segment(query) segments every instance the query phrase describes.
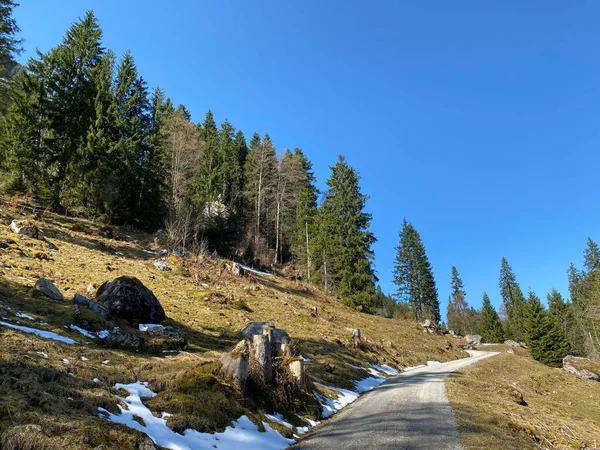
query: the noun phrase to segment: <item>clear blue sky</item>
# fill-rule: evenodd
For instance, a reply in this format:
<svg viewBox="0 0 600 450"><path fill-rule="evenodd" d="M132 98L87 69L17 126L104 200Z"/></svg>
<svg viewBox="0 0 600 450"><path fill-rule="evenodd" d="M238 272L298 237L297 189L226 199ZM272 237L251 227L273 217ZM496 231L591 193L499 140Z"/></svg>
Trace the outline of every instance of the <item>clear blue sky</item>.
<svg viewBox="0 0 600 450"><path fill-rule="evenodd" d="M566 271L571 260L579 265L588 235L600 241L600 123L600 2L590 1L411 1L366 2L362 1L206 1L23 0L16 12L28 56L37 47L44 52L58 43L71 22L93 8L104 31L104 44L119 55L130 48L143 75L151 87L160 84L175 103L184 103L198 122L210 107L219 122L226 117L249 137L253 131L270 133L278 149L301 147L312 161L321 187L338 155L343 153L362 176L362 191L371 196L367 210L373 214L372 228L377 237L375 265L384 291L392 292L391 274L401 221L405 216L420 231L432 263L444 312L449 292L450 268L456 264L466 285L468 302L478 307L485 289L497 307L501 303L497 283L501 256L507 256L524 291L531 288L543 297L552 286L568 295Z"/></svg>

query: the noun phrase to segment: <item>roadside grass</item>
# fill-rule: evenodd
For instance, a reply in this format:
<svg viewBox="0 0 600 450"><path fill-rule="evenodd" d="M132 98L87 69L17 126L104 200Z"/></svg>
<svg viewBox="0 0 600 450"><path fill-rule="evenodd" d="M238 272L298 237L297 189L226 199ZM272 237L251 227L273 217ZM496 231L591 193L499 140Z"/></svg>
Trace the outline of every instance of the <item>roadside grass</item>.
<svg viewBox="0 0 600 450"><path fill-rule="evenodd" d="M559 369L546 367L527 356L506 353L481 361L449 377L446 385L447 394L454 411L459 429L461 442L464 449L566 449L597 448L600 441L600 383L580 379ZM514 391L521 393L527 405L519 405L515 399Z"/></svg>
<svg viewBox="0 0 600 450"><path fill-rule="evenodd" d="M367 371L351 368L347 363L365 367L370 363L388 364L399 369L433 360L446 361L466 356L454 337L424 334L417 323L362 314L341 304L339 300L300 283L277 276L264 277L252 274L240 279L222 268L225 261L210 257L168 257L172 271L160 272L152 264L156 256L145 251L157 251L152 234L116 227L117 239L108 239L97 234L101 224L41 211L34 220L46 234L46 242L30 239L12 233L8 226L12 219L30 217L30 211L16 200L0 197L0 316L6 315L13 323L55 332L76 339L80 345L68 345L42 339L0 326L0 448L7 448L97 448L134 449L142 440L142 434L123 426L111 424L98 417L98 406L118 413L118 401L112 388L117 383L147 381L157 396L144 401L156 415L169 411L168 425L179 432L191 426L199 431L219 431L243 413L260 426L265 413L281 412L292 424L303 425L302 418L316 418L319 408L312 396L300 399L298 404L282 405L276 392L258 390L243 396L228 382L219 378L217 372L219 355L241 339L239 331L249 321L269 321L289 332L298 354L310 359L306 364L309 379L333 386L354 388L352 380L367 376ZM169 318L164 323L184 328L189 344L185 352L154 355L107 348L64 326L86 323L83 328L94 331L118 325L117 321L77 315L73 307L73 297L76 292L84 294L89 283L99 284L121 275L135 276L154 292ZM66 298L60 302L48 299L32 287L40 276L54 281ZM353 349L347 328L360 328L364 339L360 348ZM31 316L34 320L15 316L16 311Z"/></svg>

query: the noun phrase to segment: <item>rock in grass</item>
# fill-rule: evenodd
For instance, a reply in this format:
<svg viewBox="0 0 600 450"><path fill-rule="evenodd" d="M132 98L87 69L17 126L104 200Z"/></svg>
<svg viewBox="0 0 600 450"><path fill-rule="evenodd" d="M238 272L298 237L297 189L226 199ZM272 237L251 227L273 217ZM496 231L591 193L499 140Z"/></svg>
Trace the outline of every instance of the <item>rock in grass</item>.
<svg viewBox="0 0 600 450"><path fill-rule="evenodd" d="M465 340L468 345L473 345L473 346L481 344L482 338L480 335L472 334L474 335L467 335L465 336Z"/></svg>
<svg viewBox="0 0 600 450"><path fill-rule="evenodd" d="M285 330L276 328L272 322L249 322L240 332L245 338L252 339L254 335L260 335L268 333L270 336L271 347L273 356L291 356L293 353L293 348L292 341L289 335Z"/></svg>
<svg viewBox="0 0 600 450"><path fill-rule="evenodd" d="M30 220L19 220L15 219L10 223L10 228L14 233L23 235L32 238L41 240L45 239L44 233Z"/></svg>
<svg viewBox="0 0 600 450"><path fill-rule="evenodd" d="M582 367L582 365L589 365L590 360L585 358L576 357L569 355L563 359L563 369L568 372L580 378L592 380L596 381L600 381L600 374L592 371L586 368Z"/></svg>
<svg viewBox="0 0 600 450"><path fill-rule="evenodd" d="M513 340L507 340L503 343L506 345L507 345L511 347L521 347L521 345L517 342Z"/></svg>
<svg viewBox="0 0 600 450"><path fill-rule="evenodd" d="M100 316L105 318L109 316L109 312L107 308L100 304L95 302L80 294L76 293L74 297L74 303L80 305L86 306L92 311Z"/></svg>
<svg viewBox="0 0 600 450"><path fill-rule="evenodd" d="M167 264L165 258L159 258L154 261L153 264L155 268L161 271L168 271L171 269L170 268Z"/></svg>
<svg viewBox="0 0 600 450"><path fill-rule="evenodd" d="M55 300L59 300L60 301L64 299L62 294L53 282L45 278L39 278L35 285L35 289L41 292L45 295Z"/></svg>
<svg viewBox="0 0 600 450"><path fill-rule="evenodd" d="M122 276L106 282L99 287L96 294L97 301L106 307L109 311L111 315L124 319L135 325L142 323L157 323L166 319L165 313L159 301L149 289L143 285L141 281L134 277Z"/></svg>

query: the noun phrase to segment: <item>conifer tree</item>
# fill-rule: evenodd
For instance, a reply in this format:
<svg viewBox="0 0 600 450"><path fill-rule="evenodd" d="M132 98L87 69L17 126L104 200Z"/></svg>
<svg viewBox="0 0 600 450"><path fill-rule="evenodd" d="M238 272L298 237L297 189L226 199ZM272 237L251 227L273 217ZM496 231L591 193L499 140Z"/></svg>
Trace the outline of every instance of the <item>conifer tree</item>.
<svg viewBox="0 0 600 450"><path fill-rule="evenodd" d="M474 331L467 329L467 325L469 312L469 308L465 299L466 295L463 284L457 269L454 265L451 270L451 293L448 304L447 315L448 327L457 334L463 336Z"/></svg>
<svg viewBox="0 0 600 450"><path fill-rule="evenodd" d="M491 303L488 295L484 292L482 301L481 320L481 336L486 342L493 343L502 343L504 340L504 330L498 314Z"/></svg>
<svg viewBox="0 0 600 450"><path fill-rule="evenodd" d="M0 0L0 113L5 112L12 100L12 79L20 67L14 58L22 52L22 40L16 37L20 30L13 16L14 8L18 5L12 0ZM0 158L2 158L2 154L0 151ZM1 160L0 161L0 168L2 167Z"/></svg>
<svg viewBox="0 0 600 450"><path fill-rule="evenodd" d="M337 163L331 169L331 175L327 182L328 189L321 207L323 223L321 238L325 244L328 255L332 262L332 266L329 270L331 278L334 283L336 292L346 304L366 312L373 312L376 305L375 284L377 280L371 265L374 255L371 247L376 239L369 229L371 215L364 211L367 197L360 192L359 175L353 168L349 166L343 156L339 156Z"/></svg>
<svg viewBox="0 0 600 450"><path fill-rule="evenodd" d="M225 214L222 196L223 188L222 178L223 172L223 154L220 147L220 136L211 110L209 109L206 114L205 119L199 131L200 137L202 141L202 150L198 162L199 164L196 172L198 177L197 184L197 197L196 199L198 210L202 212L205 229L209 229L214 219L222 218Z"/></svg>
<svg viewBox="0 0 600 450"><path fill-rule="evenodd" d="M317 231L316 227L317 211L317 201L318 191L315 185L316 180L312 171L312 165L305 155L300 149L296 149L294 153L295 157L299 160L305 174L304 179L300 186L296 206L296 214L295 227L291 251L295 264L303 268L303 276L310 285L312 281L311 272L313 268L314 241L314 236Z"/></svg>
<svg viewBox="0 0 600 450"><path fill-rule="evenodd" d="M523 328L525 339L530 348L531 354L536 360L540 360L543 354L542 339L548 331L546 325L547 323L546 318L547 314L539 298L534 292L530 291L527 300L525 307L525 313L524 317Z"/></svg>
<svg viewBox="0 0 600 450"><path fill-rule="evenodd" d="M404 219L402 229L400 233L400 242L397 251L394 272L394 282L398 288L397 295L400 300L404 300L410 304L415 319L420 320L429 318L439 322L440 318L438 296L432 269L419 234L411 223Z"/></svg>
<svg viewBox="0 0 600 450"><path fill-rule="evenodd" d="M513 272L506 258L502 258L500 271L499 284L501 295L507 316L507 324L506 335L510 338L521 342L525 337L524 329L524 318L525 300L519 285Z"/></svg>
<svg viewBox="0 0 600 450"><path fill-rule="evenodd" d="M585 268L588 273L596 272L600 267L600 250L598 246L592 239L588 237L587 243L587 247L584 254L584 264Z"/></svg>

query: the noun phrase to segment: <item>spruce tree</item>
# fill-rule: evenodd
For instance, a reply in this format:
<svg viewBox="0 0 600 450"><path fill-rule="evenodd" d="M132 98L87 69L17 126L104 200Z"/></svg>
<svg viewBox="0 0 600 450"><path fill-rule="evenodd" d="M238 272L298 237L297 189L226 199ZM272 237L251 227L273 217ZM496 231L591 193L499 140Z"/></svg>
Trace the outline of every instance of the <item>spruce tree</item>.
<svg viewBox="0 0 600 450"><path fill-rule="evenodd" d="M18 5L12 0L0 0L0 113L4 113L8 107L12 100L12 79L20 68L19 64L15 61L15 57L22 52L22 40L16 37L20 30L13 16L14 8ZM0 169L2 166L2 154L0 151Z"/></svg>
<svg viewBox="0 0 600 450"><path fill-rule="evenodd" d="M415 320L432 319L439 323L440 317L438 296L432 269L419 234L412 224L405 219L400 234L400 242L397 251L393 276L398 289L396 294L398 298L410 304Z"/></svg>
<svg viewBox="0 0 600 450"><path fill-rule="evenodd" d="M489 343L502 343L504 340L504 330L498 314L491 303L488 295L484 292L482 301L481 318L481 335L484 340Z"/></svg>
<svg viewBox="0 0 600 450"><path fill-rule="evenodd" d="M465 299L466 295L463 284L458 272L457 268L453 266L451 270L451 293L448 304L447 315L448 327L457 334L463 336L474 331L467 329L468 313L468 305Z"/></svg>
<svg viewBox="0 0 600 450"><path fill-rule="evenodd" d="M590 273L596 272L600 267L600 250L598 246L592 239L588 237L586 249L584 255L584 265L587 272Z"/></svg>
<svg viewBox="0 0 600 450"><path fill-rule="evenodd" d="M524 297L514 274L506 258L502 258L500 271L499 284L501 295L507 316L507 328L506 333L509 338L519 341L521 341L526 337L523 329L525 302Z"/></svg>
<svg viewBox="0 0 600 450"><path fill-rule="evenodd" d="M548 333L546 320L547 314L539 298L534 292L530 291L526 302L523 328L525 339L530 348L531 356L538 361L543 355L542 338Z"/></svg>
<svg viewBox="0 0 600 450"><path fill-rule="evenodd" d="M322 205L324 224L321 237L324 242L332 262L330 275L335 285L335 290L345 304L366 312L373 312L376 306L375 285L377 280L372 267L372 261L374 256L371 246L376 240L369 227L372 216L364 211L367 197L360 192L358 173L348 165L343 156L339 156L337 163L331 169L331 175L327 182L327 191Z"/></svg>

